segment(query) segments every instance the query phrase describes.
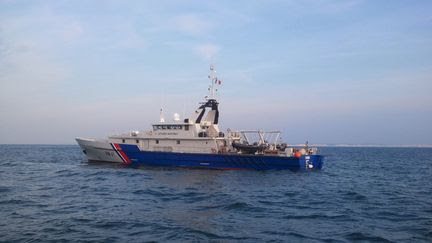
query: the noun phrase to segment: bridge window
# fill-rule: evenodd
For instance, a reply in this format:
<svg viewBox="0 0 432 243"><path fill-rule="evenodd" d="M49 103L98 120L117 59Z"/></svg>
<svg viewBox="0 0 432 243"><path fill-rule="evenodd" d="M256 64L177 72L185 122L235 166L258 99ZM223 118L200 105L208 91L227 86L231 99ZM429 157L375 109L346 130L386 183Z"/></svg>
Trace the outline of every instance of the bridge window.
<svg viewBox="0 0 432 243"><path fill-rule="evenodd" d="M125 143L125 139L122 139L122 143Z"/></svg>
<svg viewBox="0 0 432 243"><path fill-rule="evenodd" d="M180 144L180 140L177 140L176 143L179 144Z"/></svg>
<svg viewBox="0 0 432 243"><path fill-rule="evenodd" d="M159 144L159 140L156 140L155 143L158 144Z"/></svg>
<svg viewBox="0 0 432 243"><path fill-rule="evenodd" d="M139 143L139 140L136 140L136 143Z"/></svg>

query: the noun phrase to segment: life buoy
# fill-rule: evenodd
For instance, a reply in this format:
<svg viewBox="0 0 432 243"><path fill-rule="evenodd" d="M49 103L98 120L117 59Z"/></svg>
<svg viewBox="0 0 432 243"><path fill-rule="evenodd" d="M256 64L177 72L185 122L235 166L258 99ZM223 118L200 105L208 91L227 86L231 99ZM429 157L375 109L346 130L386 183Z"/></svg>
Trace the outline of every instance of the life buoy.
<svg viewBox="0 0 432 243"><path fill-rule="evenodd" d="M301 152L297 151L296 153L295 151L294 157L299 158L302 156Z"/></svg>

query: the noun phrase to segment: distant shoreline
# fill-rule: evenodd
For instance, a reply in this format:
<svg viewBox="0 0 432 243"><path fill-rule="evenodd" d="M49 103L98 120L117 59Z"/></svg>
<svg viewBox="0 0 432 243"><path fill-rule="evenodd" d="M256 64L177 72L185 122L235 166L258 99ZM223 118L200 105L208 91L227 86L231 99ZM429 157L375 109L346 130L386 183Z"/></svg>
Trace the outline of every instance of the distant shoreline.
<svg viewBox="0 0 432 243"><path fill-rule="evenodd" d="M381 144L377 145L365 144L309 144L310 147L351 147L368 148L366 147L375 148L432 148L432 145L427 144L411 145L385 145ZM289 146L304 146L304 144L292 144Z"/></svg>

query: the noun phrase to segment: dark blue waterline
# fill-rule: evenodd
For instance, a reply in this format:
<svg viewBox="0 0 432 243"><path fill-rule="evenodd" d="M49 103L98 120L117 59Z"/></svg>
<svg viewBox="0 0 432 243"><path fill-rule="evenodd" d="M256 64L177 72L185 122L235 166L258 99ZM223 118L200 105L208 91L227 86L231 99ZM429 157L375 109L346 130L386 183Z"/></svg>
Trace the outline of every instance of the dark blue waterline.
<svg viewBox="0 0 432 243"><path fill-rule="evenodd" d="M123 151L134 168L141 166L139 165L150 166L161 166L178 167L191 168L214 169L235 169L258 170L283 170L304 171L312 169L317 170L322 169L324 161L324 156L320 155L310 155L298 157L268 156L237 154L213 154L191 153L161 152L142 151L135 145L119 144L121 151ZM128 162L123 157L124 162Z"/></svg>

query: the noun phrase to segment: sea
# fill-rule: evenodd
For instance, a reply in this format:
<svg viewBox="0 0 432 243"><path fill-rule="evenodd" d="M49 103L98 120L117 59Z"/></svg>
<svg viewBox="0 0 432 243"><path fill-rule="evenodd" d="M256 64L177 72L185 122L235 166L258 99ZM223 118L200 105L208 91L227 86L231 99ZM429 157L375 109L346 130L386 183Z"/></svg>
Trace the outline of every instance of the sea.
<svg viewBox="0 0 432 243"><path fill-rule="evenodd" d="M107 163L89 163L78 146L72 145L0 145L0 242L157 242L176 241L199 242L403 242L432 242L432 148L397 148L323 147L320 152L327 157L322 171L299 172L289 171L233 171L143 167L133 168Z"/></svg>

